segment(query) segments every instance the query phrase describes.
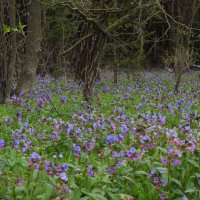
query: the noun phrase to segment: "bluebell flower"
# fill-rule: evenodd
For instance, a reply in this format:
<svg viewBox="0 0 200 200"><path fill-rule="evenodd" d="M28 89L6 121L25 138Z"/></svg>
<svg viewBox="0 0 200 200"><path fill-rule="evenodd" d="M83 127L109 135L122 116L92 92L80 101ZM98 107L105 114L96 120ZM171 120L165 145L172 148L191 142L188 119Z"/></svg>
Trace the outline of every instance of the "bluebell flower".
<svg viewBox="0 0 200 200"><path fill-rule="evenodd" d="M5 148L5 143L4 139L0 139L0 148L1 150L4 146Z"/></svg>
<svg viewBox="0 0 200 200"><path fill-rule="evenodd" d="M63 173L60 173L60 176L61 180L65 181L66 183L68 180L68 178L65 172L61 172Z"/></svg>

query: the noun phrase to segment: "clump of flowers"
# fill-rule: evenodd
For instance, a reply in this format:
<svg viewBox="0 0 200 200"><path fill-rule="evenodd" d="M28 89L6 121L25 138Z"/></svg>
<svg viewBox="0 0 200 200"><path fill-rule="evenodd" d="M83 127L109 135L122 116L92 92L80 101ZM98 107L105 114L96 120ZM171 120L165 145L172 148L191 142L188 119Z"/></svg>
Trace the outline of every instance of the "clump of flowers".
<svg viewBox="0 0 200 200"><path fill-rule="evenodd" d="M162 170L157 170L153 169L149 175L148 173L148 178L152 180L154 184L156 190L159 190L160 187L165 187L166 185L166 181L161 177L163 172Z"/></svg>
<svg viewBox="0 0 200 200"><path fill-rule="evenodd" d="M34 167L35 169L39 169L41 162L41 156L35 152L34 151L31 155L31 157L29 157L29 165L30 167Z"/></svg>
<svg viewBox="0 0 200 200"><path fill-rule="evenodd" d="M87 175L90 177L94 177L94 173L93 168L90 164L87 168Z"/></svg>

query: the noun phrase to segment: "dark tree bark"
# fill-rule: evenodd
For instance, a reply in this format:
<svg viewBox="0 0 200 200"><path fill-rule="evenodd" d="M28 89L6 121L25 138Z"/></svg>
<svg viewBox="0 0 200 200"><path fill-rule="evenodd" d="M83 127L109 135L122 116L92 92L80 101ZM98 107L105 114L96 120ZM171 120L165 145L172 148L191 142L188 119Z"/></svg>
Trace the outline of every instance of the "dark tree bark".
<svg viewBox="0 0 200 200"><path fill-rule="evenodd" d="M114 71L113 69L114 73L114 77L113 81L115 86L117 86L118 82L118 70L117 55L117 48L116 43L112 44L114 45L113 49L114 63Z"/></svg>
<svg viewBox="0 0 200 200"><path fill-rule="evenodd" d="M190 54L191 48L189 43L191 36L192 31L189 29L192 27L194 19L198 11L199 6L199 2L196 0L177 0L169 3L167 3L165 8L167 12L171 17L169 20L171 26L169 31L170 43L169 47L170 46L169 50L170 54L174 57L174 63L173 63L175 71L175 81L174 92L178 93L178 91L182 76L184 70L188 68L190 65L191 60L190 59Z"/></svg>
<svg viewBox="0 0 200 200"><path fill-rule="evenodd" d="M24 60L21 71L20 78L17 85L16 92L17 95L21 95L27 93L32 87L34 82L39 61L39 54L41 50L41 42L42 38L41 27L41 7L40 0L30 0L32 1L28 1L28 6L27 31L27 36L26 45L25 49L26 49L25 53Z"/></svg>
<svg viewBox="0 0 200 200"><path fill-rule="evenodd" d="M8 71L7 84L6 97L10 97L11 92L13 89L13 81L14 75L16 64L16 31L11 31L10 35L9 50L10 48L9 58ZM9 3L9 12L10 26L13 28L17 27L16 26L16 0L10 0Z"/></svg>
<svg viewBox="0 0 200 200"><path fill-rule="evenodd" d="M84 84L83 94L85 99L87 102L91 101L92 97L92 91L94 82L96 79L98 74L100 58L101 58L104 47L106 40L105 36L98 30L94 30L96 31L86 40L84 42L81 47L81 50L79 59L77 64L76 73L76 78L77 80L81 80Z"/></svg>
<svg viewBox="0 0 200 200"><path fill-rule="evenodd" d="M16 4L15 0L9 0L9 2L3 1L0 2L0 28L1 26L0 33L0 103L5 103L6 99L10 97L11 92L12 88L12 83L15 69L16 59L16 32L11 29L16 27L16 17L15 4ZM2 28L5 23L6 14L5 16L5 10L7 10L8 14L6 13L7 14L9 18L8 22L11 30L10 33L4 33L2 29Z"/></svg>
<svg viewBox="0 0 200 200"><path fill-rule="evenodd" d="M5 103L6 96L7 78L7 56L6 49L7 51L6 43L6 39L3 31L2 28L0 30L0 103ZM4 22L4 11L5 7L4 3L5 3L4 1L0 1L0 27L4 27L3 26Z"/></svg>

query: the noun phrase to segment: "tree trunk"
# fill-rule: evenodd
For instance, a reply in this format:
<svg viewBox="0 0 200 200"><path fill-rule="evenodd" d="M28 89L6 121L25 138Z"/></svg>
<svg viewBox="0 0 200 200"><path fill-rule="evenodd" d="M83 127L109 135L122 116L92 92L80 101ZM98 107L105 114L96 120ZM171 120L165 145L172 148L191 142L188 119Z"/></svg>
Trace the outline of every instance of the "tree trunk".
<svg viewBox="0 0 200 200"><path fill-rule="evenodd" d="M10 97L11 92L13 89L13 81L15 69L16 61L16 31L11 31L10 35L9 50L10 48L9 58L8 71L7 84L6 97ZM16 0L10 0L9 5L9 11L10 27L15 28L16 26Z"/></svg>
<svg viewBox="0 0 200 200"><path fill-rule="evenodd" d="M98 73L99 69L99 65L100 59L102 55L106 39L104 35L100 32L96 29L92 36L87 39L82 45L80 54L80 58L79 58L76 70L76 78L77 80L81 80L84 84L83 94L86 101L89 102L92 100L92 92L94 81L96 80Z"/></svg>
<svg viewBox="0 0 200 200"><path fill-rule="evenodd" d="M112 44L114 45L113 49L114 63L114 80L113 81L115 86L117 86L118 82L118 70L117 55L117 50L116 43Z"/></svg>
<svg viewBox="0 0 200 200"><path fill-rule="evenodd" d="M28 1L28 8L27 29L27 38L26 45L25 50L26 48L24 60L21 71L20 78L17 85L16 92L17 95L22 95L28 92L32 87L35 79L36 71L38 66L39 60L39 54L41 50L41 42L42 38L41 27L41 7L40 0L30 0L32 1Z"/></svg>
<svg viewBox="0 0 200 200"><path fill-rule="evenodd" d="M5 35L2 29L2 28L0 30L0 103L5 103L6 96L7 78L7 53L6 40ZM4 1L0 1L0 27L1 27L3 27L4 21L4 14L5 16L4 9Z"/></svg>
<svg viewBox="0 0 200 200"><path fill-rule="evenodd" d="M16 57L16 32L11 29L15 28L16 24L16 17L15 4L16 4L15 0L9 0L9 2L1 1L0 4L0 28L1 26L2 28L5 23L6 14L5 13L6 8L8 8L9 25L9 26L11 30L10 33L4 33L1 27L0 31L0 103L5 103L7 98L9 98L11 93L12 87L12 83L15 69Z"/></svg>

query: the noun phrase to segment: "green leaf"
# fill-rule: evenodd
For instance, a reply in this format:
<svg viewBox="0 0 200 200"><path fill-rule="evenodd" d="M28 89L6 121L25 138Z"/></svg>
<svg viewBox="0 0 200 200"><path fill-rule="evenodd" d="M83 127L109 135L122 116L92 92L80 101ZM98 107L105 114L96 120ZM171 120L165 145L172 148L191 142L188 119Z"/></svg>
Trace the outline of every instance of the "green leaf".
<svg viewBox="0 0 200 200"><path fill-rule="evenodd" d="M179 189L172 189L172 190L175 194L184 195L184 193Z"/></svg>
<svg viewBox="0 0 200 200"><path fill-rule="evenodd" d="M144 171L138 171L134 174L139 175L147 175L148 173Z"/></svg>
<svg viewBox="0 0 200 200"><path fill-rule="evenodd" d="M157 149L166 154L167 154L167 149L161 147L157 147Z"/></svg>
<svg viewBox="0 0 200 200"><path fill-rule="evenodd" d="M200 165L194 160L186 160L193 165L195 167L200 168Z"/></svg>
<svg viewBox="0 0 200 200"><path fill-rule="evenodd" d="M74 191L73 194L73 199L75 200L79 200L81 196L81 194L79 190L80 189L78 189Z"/></svg>
<svg viewBox="0 0 200 200"><path fill-rule="evenodd" d="M3 24L3 32L5 33L9 33L11 30L11 28L7 25Z"/></svg>
<svg viewBox="0 0 200 200"><path fill-rule="evenodd" d="M122 178L131 182L131 183L135 183L134 182L131 178L127 176L123 176Z"/></svg>
<svg viewBox="0 0 200 200"><path fill-rule="evenodd" d="M170 181L175 183L181 187L182 187L182 184L181 183L178 179L172 178L171 177Z"/></svg>
<svg viewBox="0 0 200 200"><path fill-rule="evenodd" d="M199 191L195 188L190 188L186 190L185 189L185 193L191 193Z"/></svg>
<svg viewBox="0 0 200 200"><path fill-rule="evenodd" d="M24 31L22 30L27 26L25 25L24 25L20 22L19 21L18 30L20 32Z"/></svg>
<svg viewBox="0 0 200 200"><path fill-rule="evenodd" d="M96 200L106 200L108 199L103 196L99 194L92 194L92 197Z"/></svg>
<svg viewBox="0 0 200 200"><path fill-rule="evenodd" d="M86 196L85 197L81 197L80 200L88 200L90 198Z"/></svg>

